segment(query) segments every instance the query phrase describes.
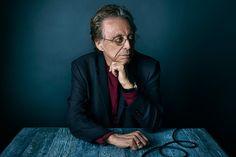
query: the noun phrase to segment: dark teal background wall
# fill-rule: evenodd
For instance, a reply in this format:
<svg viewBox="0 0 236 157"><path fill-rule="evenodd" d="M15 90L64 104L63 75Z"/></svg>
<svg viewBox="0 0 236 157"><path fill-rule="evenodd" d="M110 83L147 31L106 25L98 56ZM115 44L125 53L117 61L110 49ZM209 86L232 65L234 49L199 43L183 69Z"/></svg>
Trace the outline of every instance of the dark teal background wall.
<svg viewBox="0 0 236 157"><path fill-rule="evenodd" d="M161 64L161 87L164 107L166 112L164 127L205 127L212 133L217 140L228 152L232 152L234 135L236 131L235 119L236 103L235 98L236 82L235 64L236 40L235 3L223 0L194 0L190 1L152 0L141 1L131 0L108 1L104 0L97 1L87 0L64 0L10 0L5 2L1 12L3 16L1 30L2 41L1 52L1 94L1 111L0 115L1 121L1 137L6 138L17 129L27 126L65 126L65 116L67 109L66 100L69 94L70 86L70 62L79 56L93 50L89 34L89 23L90 19L98 8L107 3L113 3L125 5L132 12L138 29L137 36L136 49L159 60Z"/></svg>

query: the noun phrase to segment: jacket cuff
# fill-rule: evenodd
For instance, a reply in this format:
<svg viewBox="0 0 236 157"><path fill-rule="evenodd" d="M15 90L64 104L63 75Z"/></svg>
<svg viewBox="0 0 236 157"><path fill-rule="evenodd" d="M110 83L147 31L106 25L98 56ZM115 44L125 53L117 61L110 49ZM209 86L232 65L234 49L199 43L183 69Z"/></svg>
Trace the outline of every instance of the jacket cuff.
<svg viewBox="0 0 236 157"><path fill-rule="evenodd" d="M106 144L107 144L105 140L111 135L113 134L113 132L109 132L96 139L96 143L105 145Z"/></svg>

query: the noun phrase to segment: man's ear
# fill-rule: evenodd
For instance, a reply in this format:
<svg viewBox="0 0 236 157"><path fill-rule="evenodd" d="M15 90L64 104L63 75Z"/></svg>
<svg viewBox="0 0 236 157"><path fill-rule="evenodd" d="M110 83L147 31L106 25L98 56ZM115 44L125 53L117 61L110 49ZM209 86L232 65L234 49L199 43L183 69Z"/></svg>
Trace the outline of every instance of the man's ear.
<svg viewBox="0 0 236 157"><path fill-rule="evenodd" d="M102 41L97 39L96 41L95 39L95 43L96 47L98 50L103 52L104 50L103 46L103 42Z"/></svg>

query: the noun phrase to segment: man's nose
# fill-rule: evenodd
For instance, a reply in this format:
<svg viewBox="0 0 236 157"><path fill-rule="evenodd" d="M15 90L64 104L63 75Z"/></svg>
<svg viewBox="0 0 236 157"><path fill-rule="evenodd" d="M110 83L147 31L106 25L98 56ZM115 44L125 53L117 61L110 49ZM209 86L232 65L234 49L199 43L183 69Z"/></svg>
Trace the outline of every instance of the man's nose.
<svg viewBox="0 0 236 157"><path fill-rule="evenodd" d="M124 48L128 50L131 49L131 43L129 39L126 39L124 44Z"/></svg>

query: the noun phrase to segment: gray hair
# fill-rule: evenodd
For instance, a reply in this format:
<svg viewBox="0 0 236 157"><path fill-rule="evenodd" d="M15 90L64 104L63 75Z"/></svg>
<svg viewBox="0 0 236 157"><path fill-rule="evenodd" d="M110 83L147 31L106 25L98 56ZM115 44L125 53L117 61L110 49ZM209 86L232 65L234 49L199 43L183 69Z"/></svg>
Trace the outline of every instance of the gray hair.
<svg viewBox="0 0 236 157"><path fill-rule="evenodd" d="M108 4L110 5L106 5L101 8L96 12L95 16L91 18L90 25L90 32L92 41L95 42L95 40L100 39L104 38L103 37L102 27L102 23L105 18L112 17L120 17L127 20L129 24L131 27L133 33L135 34L136 28L135 24L134 24L132 15L131 14L125 7L112 4Z"/></svg>

